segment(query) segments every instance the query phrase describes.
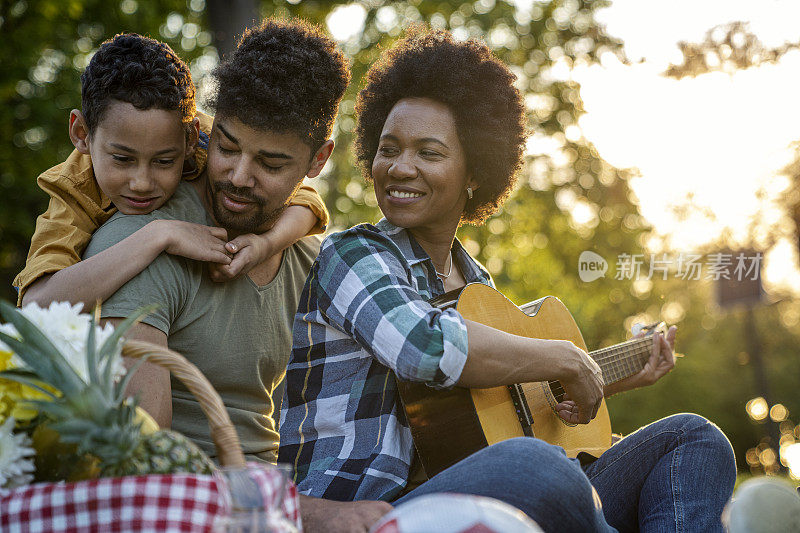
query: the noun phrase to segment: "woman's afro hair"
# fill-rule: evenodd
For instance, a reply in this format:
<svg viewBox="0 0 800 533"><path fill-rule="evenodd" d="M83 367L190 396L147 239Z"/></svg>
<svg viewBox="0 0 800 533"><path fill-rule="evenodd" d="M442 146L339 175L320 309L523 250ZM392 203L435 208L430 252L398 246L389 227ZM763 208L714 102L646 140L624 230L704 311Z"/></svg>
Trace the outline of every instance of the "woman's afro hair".
<svg viewBox="0 0 800 533"><path fill-rule="evenodd" d="M315 152L330 136L340 101L350 79L348 62L333 40L315 26L297 19L291 21L266 19L257 27L246 30L235 51L215 69L214 75L218 83L217 93L210 103L217 114L233 117L253 128L268 131L297 133Z"/></svg>
<svg viewBox="0 0 800 533"><path fill-rule="evenodd" d="M520 92L514 87L515 75L493 55L486 45L476 40L458 42L447 31L412 28L405 37L389 50L371 67L366 76L366 86L360 91L356 106L358 121L355 133L355 153L365 179L370 180L372 164L378 148L380 135L386 119L394 105L401 99L415 97L429 98L447 105L454 115L459 139L467 159L467 168L479 185L472 199L467 201L462 222L480 224L499 208L512 191L521 164L525 139L525 112Z"/></svg>
<svg viewBox="0 0 800 533"><path fill-rule="evenodd" d="M195 116L195 89L189 68L173 51L167 44L133 33L118 35L102 43L81 76L82 89L81 93L82 110L90 132L97 127L111 99L126 102L142 110L152 109L177 110L181 113L182 123L189 124Z"/></svg>

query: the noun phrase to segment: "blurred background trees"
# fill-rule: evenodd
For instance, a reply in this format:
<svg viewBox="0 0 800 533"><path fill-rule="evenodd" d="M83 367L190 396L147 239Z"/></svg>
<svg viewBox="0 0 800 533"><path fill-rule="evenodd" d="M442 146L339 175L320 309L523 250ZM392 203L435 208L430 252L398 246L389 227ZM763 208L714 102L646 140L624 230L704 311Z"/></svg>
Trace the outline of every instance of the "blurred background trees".
<svg viewBox="0 0 800 533"><path fill-rule="evenodd" d="M4 142L0 147L0 296L12 300L11 279L22 268L37 214L44 211L47 199L34 183L38 173L63 160L72 149L66 132L69 109L80 107L80 74L100 42L121 31L135 31L168 42L190 65L202 98L206 77L250 21L265 16L297 16L328 26L352 61L353 81L343 100L334 133L337 147L322 177L312 181L332 212L333 230L379 218L374 193L355 167L349 146L355 122L354 105L364 72L410 23L448 29L461 38L480 37L516 72L529 112L530 139L516 194L484 227L463 227L459 234L469 251L487 266L500 289L519 304L550 293L564 300L581 326L590 350L624 340L632 323L662 319L680 326L678 350L686 354L676 370L654 386L609 400L615 431L626 433L661 416L683 411L695 411L717 422L733 441L741 469L774 469L778 459L763 453L773 442L758 443L767 435L762 424L769 413L756 422L745 414L745 403L757 396L743 335L743 310L723 312L715 305L713 284L706 280L616 278L613 265L622 254L644 254L646 275L654 238L627 183L636 170L617 169L605 162L576 125L583 110L579 85L569 78L571 67L598 62L606 52L624 58L622 43L608 36L594 16L606 1L564 0L526 3L524 8L502 0L454 1L404 1L362 0L354 2L258 0L124 0L111 3L98 0L0 0L1 65L0 103L5 111L0 118ZM760 331L773 395L787 411L774 413L790 437L782 442L787 446L800 437L789 416L800 411L797 389L800 373L795 354L800 334L800 305L789 294L774 294L752 314ZM671 67L665 74L674 77L699 74L711 68L744 68L779 57L781 50L765 50L740 26L731 26L699 43L683 43L684 64ZM578 256L589 249L611 264L606 276L588 284L578 278ZM798 214L800 201L788 197L786 211ZM786 170L798 180L797 165ZM721 242L699 252L712 252Z"/></svg>

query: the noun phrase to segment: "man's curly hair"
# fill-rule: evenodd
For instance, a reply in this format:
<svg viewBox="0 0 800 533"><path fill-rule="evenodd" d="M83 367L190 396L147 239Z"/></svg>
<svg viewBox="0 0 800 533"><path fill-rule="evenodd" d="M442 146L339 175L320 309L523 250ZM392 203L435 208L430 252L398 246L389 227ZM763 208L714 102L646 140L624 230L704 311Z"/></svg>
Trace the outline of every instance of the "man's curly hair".
<svg viewBox="0 0 800 533"><path fill-rule="evenodd" d="M356 106L358 121L355 133L355 151L365 179L371 180L371 171L383 126L391 110L399 100L411 97L425 97L446 104L455 117L457 133L466 157L467 168L479 185L472 199L467 202L461 221L479 225L499 208L512 191L521 164L525 137L525 112L520 92L514 87L515 75L480 41L457 42L447 31L414 28L368 70L366 86L360 91Z"/></svg>
<svg viewBox="0 0 800 533"><path fill-rule="evenodd" d="M234 117L243 123L258 130L295 133L315 151L330 137L338 106L350 79L348 63L334 41L315 26L300 20L291 21L266 19L261 25L246 31L234 52L215 69L214 75L218 83L216 95L210 103L217 115Z"/></svg>
<svg viewBox="0 0 800 533"><path fill-rule="evenodd" d="M101 44L81 76L82 88L82 111L90 132L95 130L111 100L116 100L129 103L141 110L153 109L179 110L184 124L190 124L195 115L195 89L189 68L167 44L133 33L117 35Z"/></svg>

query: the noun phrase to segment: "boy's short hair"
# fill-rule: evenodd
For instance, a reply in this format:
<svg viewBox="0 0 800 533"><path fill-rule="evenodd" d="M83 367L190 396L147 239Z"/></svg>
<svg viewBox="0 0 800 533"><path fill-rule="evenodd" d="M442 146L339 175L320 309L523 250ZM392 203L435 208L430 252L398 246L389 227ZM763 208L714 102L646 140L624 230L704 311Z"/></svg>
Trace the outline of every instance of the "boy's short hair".
<svg viewBox="0 0 800 533"><path fill-rule="evenodd" d="M284 133L295 133L315 151L330 137L340 101L350 79L348 62L333 40L317 27L301 20L282 20L266 19L259 26L246 30L235 51L215 69L214 76L218 84L216 94L209 103L217 115L233 117L254 129Z"/></svg>
<svg viewBox="0 0 800 533"><path fill-rule="evenodd" d="M82 75L82 111L91 133L99 124L110 101L115 100L129 103L141 110L153 109L179 110L184 124L190 123L195 115L195 89L189 68L167 44L133 33L117 35L102 43Z"/></svg>

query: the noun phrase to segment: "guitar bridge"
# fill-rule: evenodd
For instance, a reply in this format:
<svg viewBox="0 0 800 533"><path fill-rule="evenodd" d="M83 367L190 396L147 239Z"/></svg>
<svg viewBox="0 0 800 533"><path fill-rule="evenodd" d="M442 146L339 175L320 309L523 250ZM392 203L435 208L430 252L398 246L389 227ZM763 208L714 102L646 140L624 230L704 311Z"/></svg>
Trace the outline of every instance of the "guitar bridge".
<svg viewBox="0 0 800 533"><path fill-rule="evenodd" d="M524 435L526 436L533 437L534 433L532 428L533 424L533 418L523 390L521 384L515 384L507 386L518 418Z"/></svg>

